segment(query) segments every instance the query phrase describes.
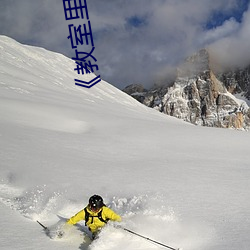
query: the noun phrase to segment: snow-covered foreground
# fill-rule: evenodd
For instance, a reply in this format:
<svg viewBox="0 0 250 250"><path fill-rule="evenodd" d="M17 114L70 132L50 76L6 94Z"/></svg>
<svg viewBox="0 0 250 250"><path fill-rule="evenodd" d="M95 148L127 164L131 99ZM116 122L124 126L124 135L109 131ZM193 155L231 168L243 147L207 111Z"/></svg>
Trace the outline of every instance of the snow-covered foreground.
<svg viewBox="0 0 250 250"><path fill-rule="evenodd" d="M73 72L74 62L61 55L38 48L24 46L6 37L0 36L0 203L1 220L0 249L70 249L109 250L164 249L162 247L109 225L102 232L97 240L91 244L89 240L84 234L83 223L70 229L62 239L50 239L36 222L36 219L53 228L59 220L58 215L67 218L79 211L87 204L89 196L96 193L102 195L107 205L123 217L123 226L145 236L173 247L180 247L186 250L225 250L250 250L250 179L249 152L250 136L249 132L196 127L159 113L144 106L104 81L89 89L74 86L74 78L79 77Z"/></svg>

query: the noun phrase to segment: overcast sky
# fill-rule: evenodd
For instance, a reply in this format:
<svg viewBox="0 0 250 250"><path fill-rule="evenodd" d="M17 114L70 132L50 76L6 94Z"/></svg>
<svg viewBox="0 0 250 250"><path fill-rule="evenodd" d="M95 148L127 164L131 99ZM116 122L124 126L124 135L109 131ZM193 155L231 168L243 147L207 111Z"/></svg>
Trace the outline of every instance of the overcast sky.
<svg viewBox="0 0 250 250"><path fill-rule="evenodd" d="M91 24L95 49L93 54L97 60L100 75L103 79L120 88L132 83L141 83L148 87L155 82L166 78L168 72L182 60L196 51L205 47L211 47L218 60L228 63L250 63L250 11L248 7L250 0L87 0L89 17ZM73 22L65 20L62 0L0 0L0 34L9 36L22 43L39 46L62 53L72 58L74 52L68 38L69 32L68 25Z"/></svg>

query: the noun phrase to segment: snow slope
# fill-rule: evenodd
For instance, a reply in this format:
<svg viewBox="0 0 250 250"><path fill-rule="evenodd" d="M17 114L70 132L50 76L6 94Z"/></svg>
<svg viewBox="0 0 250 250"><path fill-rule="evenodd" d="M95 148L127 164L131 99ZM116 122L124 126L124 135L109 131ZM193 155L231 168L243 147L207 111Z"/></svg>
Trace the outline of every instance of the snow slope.
<svg viewBox="0 0 250 250"><path fill-rule="evenodd" d="M7 37L0 36L0 210L2 215L0 227L0 249L68 249L112 250L163 249L161 247L109 225L102 231L99 238L92 245L84 233L85 229L83 223L69 229L63 239L50 239L36 222L38 220L53 228L59 220L58 215L68 218L84 207L87 203L89 196L96 193L102 195L107 205L113 209L123 217L123 226L138 233L173 247L180 247L186 250L209 250L216 249L225 250L250 250L250 200L250 183L249 148L250 136L248 132L197 127L167 116L146 107L104 81L89 89L74 86L74 62L62 55L47 51L41 48L25 46Z"/></svg>

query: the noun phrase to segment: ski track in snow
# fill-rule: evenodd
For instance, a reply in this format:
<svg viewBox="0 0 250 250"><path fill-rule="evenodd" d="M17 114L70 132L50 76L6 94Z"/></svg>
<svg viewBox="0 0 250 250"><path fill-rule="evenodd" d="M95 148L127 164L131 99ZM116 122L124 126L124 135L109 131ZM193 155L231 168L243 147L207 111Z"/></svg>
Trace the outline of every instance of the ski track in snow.
<svg viewBox="0 0 250 250"><path fill-rule="evenodd" d="M115 228L112 222L104 228L101 232L98 239L91 243L87 234L87 230L82 221L75 226L67 229L62 239L57 238L57 231L63 228L65 224L65 220L59 220L57 214L63 214L67 219L78 210L83 208L81 204L66 200L62 193L51 193L45 185L41 187L37 187L30 190L22 190L13 186L9 183L0 183L0 201L9 208L16 211L26 218L35 222L38 220L44 222L46 226L50 229L50 237L54 240L64 242L72 246L79 244L79 249L86 250L96 250L101 249L103 250L124 248L124 243L119 243L125 241L128 243L125 249L143 249L145 250L162 249L162 247L156 244L124 231L124 230ZM200 244L204 244L204 238L200 243L197 239L199 226L197 224L197 229L192 231L191 227L180 221L178 215L176 215L173 209L164 205L164 197L161 195L143 195L127 198L106 197L108 201L107 205L119 213L123 218L122 226L138 233L146 237L151 237L155 240L167 245L176 246L182 244L188 246L184 249L189 249ZM159 240L164 238L166 242Z"/></svg>

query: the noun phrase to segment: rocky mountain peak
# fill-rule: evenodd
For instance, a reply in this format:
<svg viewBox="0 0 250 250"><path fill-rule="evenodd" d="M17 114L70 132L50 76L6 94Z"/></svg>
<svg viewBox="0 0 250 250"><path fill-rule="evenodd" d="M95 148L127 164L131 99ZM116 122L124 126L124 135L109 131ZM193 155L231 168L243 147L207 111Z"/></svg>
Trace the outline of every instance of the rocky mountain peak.
<svg viewBox="0 0 250 250"><path fill-rule="evenodd" d="M202 49L190 57L189 57L178 67L177 72L177 77L193 77L197 75L201 75L206 73L206 72L210 70L210 65L209 54L207 50L206 49Z"/></svg>
<svg viewBox="0 0 250 250"><path fill-rule="evenodd" d="M212 68L209 51L204 48L188 58L177 68L177 77L171 86L154 87L148 91L141 91L138 98L138 91L130 94L138 100L148 106L156 109L168 115L174 116L197 125L216 127L244 129L250 128L250 109L245 101L237 98L232 94L239 93L243 93L246 97L250 95L249 87L250 83L250 67L240 71L231 71L218 74L213 72Z"/></svg>

